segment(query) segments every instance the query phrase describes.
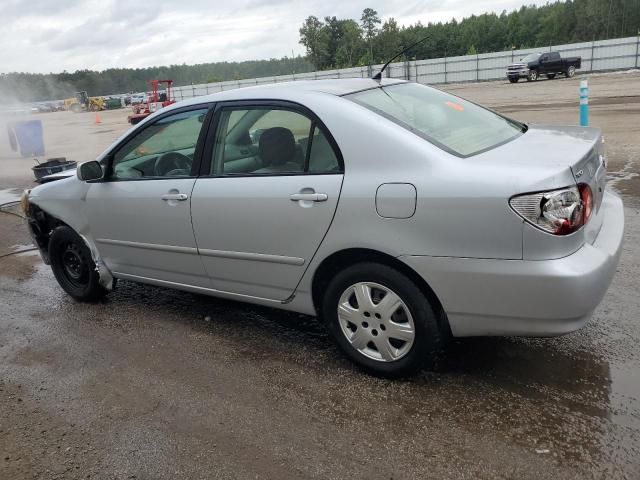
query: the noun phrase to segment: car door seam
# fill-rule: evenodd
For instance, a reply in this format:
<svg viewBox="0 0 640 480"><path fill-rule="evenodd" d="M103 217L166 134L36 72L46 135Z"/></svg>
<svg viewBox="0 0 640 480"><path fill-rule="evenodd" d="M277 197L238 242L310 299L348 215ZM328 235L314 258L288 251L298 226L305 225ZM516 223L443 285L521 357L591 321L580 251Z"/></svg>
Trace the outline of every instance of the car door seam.
<svg viewBox="0 0 640 480"><path fill-rule="evenodd" d="M286 304L291 302L295 297L298 288L300 284L305 277L309 268L318 252L323 244L332 226L339 208L339 206L341 199L341 194L344 184L345 172L343 172L335 208L332 216L328 226L323 236L316 249L310 257L308 261L305 269L291 293L289 297L281 301L281 303Z"/></svg>

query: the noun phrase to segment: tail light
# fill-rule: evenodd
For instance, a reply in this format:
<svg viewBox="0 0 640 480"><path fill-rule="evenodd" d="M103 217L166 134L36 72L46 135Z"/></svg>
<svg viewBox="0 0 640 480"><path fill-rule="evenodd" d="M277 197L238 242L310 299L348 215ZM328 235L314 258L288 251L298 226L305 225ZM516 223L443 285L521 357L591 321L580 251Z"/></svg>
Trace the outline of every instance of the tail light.
<svg viewBox="0 0 640 480"><path fill-rule="evenodd" d="M581 183L576 186L550 191L520 195L512 197L509 202L514 211L527 222L548 233L556 235L567 235L576 231L586 224L591 215L593 206L593 197L591 188L587 184Z"/></svg>

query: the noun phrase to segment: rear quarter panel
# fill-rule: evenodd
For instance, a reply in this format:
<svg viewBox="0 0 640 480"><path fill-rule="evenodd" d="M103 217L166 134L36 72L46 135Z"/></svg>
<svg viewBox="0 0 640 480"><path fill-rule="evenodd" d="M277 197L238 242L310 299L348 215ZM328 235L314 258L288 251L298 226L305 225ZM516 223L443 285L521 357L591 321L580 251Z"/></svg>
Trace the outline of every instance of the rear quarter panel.
<svg viewBox="0 0 640 480"><path fill-rule="evenodd" d="M507 198L518 182L517 176L501 173L486 163L476 164L473 158L462 159L443 151L403 128L345 99L334 97L311 107L326 124L341 149L345 163L345 175L338 208L333 223L321 248L320 254L355 247L378 249L395 256L404 255L464 256L483 258L522 258L521 222L509 209ZM415 215L406 219L380 218L375 207L376 190L382 183L410 183L416 187L417 201Z"/></svg>

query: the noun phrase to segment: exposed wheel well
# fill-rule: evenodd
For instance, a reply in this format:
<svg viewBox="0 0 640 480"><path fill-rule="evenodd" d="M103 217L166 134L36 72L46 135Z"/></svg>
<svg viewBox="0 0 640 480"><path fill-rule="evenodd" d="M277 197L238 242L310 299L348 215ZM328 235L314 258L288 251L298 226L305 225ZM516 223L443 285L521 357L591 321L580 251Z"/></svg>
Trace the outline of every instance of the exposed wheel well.
<svg viewBox="0 0 640 480"><path fill-rule="evenodd" d="M48 253L48 246L51 232L58 226L68 226L63 222L47 213L34 204L30 204L27 214L27 218L29 226L37 243L37 245L40 249L45 263L49 264Z"/></svg>
<svg viewBox="0 0 640 480"><path fill-rule="evenodd" d="M432 289L423 278L410 267L393 256L375 250L355 248L343 250L335 253L324 259L314 274L312 285L312 296L315 309L320 316L321 296L330 280L338 271L355 264L366 262L375 262L389 266L403 273L417 285L432 305L439 320L443 332L451 333L446 314L439 300Z"/></svg>

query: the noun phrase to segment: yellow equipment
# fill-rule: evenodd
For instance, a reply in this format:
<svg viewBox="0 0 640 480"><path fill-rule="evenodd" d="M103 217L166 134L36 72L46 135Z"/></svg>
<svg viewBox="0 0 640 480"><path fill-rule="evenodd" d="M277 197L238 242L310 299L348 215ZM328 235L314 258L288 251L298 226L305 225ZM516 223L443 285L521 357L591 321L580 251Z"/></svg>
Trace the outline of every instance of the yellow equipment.
<svg viewBox="0 0 640 480"><path fill-rule="evenodd" d="M65 110L69 110L75 113L78 113L84 111L100 111L105 109L105 100L101 97L89 97L86 91L82 91L80 92L76 92L74 97L70 98L64 100L64 106Z"/></svg>

